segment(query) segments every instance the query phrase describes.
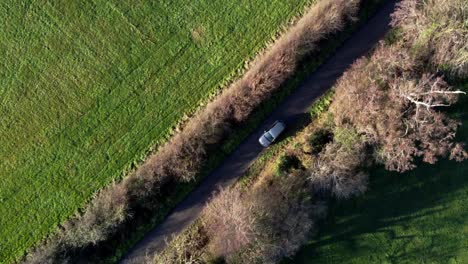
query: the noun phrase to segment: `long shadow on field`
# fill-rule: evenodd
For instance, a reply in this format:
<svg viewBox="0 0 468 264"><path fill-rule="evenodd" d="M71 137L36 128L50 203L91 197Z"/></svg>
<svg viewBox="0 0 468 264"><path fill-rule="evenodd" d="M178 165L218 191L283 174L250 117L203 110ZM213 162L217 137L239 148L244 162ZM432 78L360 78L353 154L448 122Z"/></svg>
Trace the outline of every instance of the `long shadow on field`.
<svg viewBox="0 0 468 264"><path fill-rule="evenodd" d="M345 201L333 201L330 207L330 214L321 226L318 236L301 250L293 260L284 261L288 263L402 263L450 262L461 263L468 258L467 232L468 218L468 161L461 163L443 160L434 165L422 165L412 172L401 174L388 172L381 168L371 171L371 180L368 192L361 197ZM458 105L450 110L450 114L465 123L459 130L459 141L468 142L468 100L466 95Z"/></svg>

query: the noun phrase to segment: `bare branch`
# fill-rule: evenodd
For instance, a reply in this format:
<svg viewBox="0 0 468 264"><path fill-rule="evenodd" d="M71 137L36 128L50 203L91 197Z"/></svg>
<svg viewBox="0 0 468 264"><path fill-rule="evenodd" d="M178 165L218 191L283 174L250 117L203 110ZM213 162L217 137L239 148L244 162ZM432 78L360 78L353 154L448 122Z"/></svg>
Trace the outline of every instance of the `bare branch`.
<svg viewBox="0 0 468 264"><path fill-rule="evenodd" d="M432 104L423 102L416 100L409 96L405 96L404 95L402 96L412 102L418 106L423 105L421 106L425 106L428 109L436 107L447 107L451 105L447 104Z"/></svg>
<svg viewBox="0 0 468 264"><path fill-rule="evenodd" d="M467 93L459 90L455 91L441 91L437 90L439 91L433 91L421 93L410 93L411 96L417 96L433 94L465 94Z"/></svg>

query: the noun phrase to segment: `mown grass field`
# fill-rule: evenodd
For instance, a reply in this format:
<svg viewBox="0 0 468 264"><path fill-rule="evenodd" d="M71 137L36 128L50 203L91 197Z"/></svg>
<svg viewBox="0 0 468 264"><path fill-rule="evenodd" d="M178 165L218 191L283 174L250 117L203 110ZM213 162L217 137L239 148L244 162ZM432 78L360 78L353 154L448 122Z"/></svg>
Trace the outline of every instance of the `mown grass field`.
<svg viewBox="0 0 468 264"><path fill-rule="evenodd" d="M300 13L310 0L280 1L249 1L245 0L211 1L202 0L190 1L108 1L95 0L64 2L4 1L0 2L0 53L2 58L0 65L0 260L8 262L22 255L24 251L43 238L87 201L94 192L118 177L134 163L142 159L151 146L165 140L171 128L188 112L192 111L204 100L234 76L238 75L246 60L253 57L291 17Z"/></svg>
<svg viewBox="0 0 468 264"><path fill-rule="evenodd" d="M330 213L317 237L304 247L296 257L285 263L451 263L468 263L468 161L461 163L444 160L434 165L420 165L416 170L404 174L390 173L382 169L376 169L371 172L371 181L368 192L361 197L342 202L335 202L331 207ZM466 94L456 107L451 109L452 115L463 121L459 136L459 141L468 142L468 99Z"/></svg>

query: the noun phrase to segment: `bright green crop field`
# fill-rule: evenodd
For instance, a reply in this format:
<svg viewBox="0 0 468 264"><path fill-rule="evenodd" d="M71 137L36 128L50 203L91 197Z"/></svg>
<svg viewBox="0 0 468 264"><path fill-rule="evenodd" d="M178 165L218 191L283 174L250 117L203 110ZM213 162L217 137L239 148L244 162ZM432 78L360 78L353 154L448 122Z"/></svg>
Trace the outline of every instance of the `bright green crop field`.
<svg viewBox="0 0 468 264"><path fill-rule="evenodd" d="M446 263L457 264L468 263L468 161L459 163L443 160L433 165L421 165L413 171L406 174L390 173L382 169L377 169L371 172L370 190L361 197L342 202L335 202L331 207L330 214L321 227L321 231L316 238L303 248L295 258L287 263L303 264L308 263L354 263L358 264L377 263ZM457 107L451 109L452 115L463 121L458 140L464 142L468 142L468 96L465 95Z"/></svg>
<svg viewBox="0 0 468 264"><path fill-rule="evenodd" d="M173 126L187 113L191 111L242 70L244 62L252 58L293 16L298 15L311 0L277 0L261 1L239 0L133 0L11 1L0 1L0 254L0 262L11 262L48 234L90 199L92 194L113 180L120 177L133 163L142 159L151 146L165 140Z"/></svg>

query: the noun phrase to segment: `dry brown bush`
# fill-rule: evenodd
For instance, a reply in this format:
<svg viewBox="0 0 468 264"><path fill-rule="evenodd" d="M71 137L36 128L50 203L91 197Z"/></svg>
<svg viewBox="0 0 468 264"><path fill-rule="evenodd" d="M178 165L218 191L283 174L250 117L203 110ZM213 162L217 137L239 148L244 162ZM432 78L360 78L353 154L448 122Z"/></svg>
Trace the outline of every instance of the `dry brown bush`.
<svg viewBox="0 0 468 264"><path fill-rule="evenodd" d="M330 109L335 116L335 126L351 126L367 137L367 141L371 142L378 149L376 157L380 162L384 163L387 169L403 172L414 168L415 158L422 157L425 162L432 163L436 162L438 158L447 156L455 147L454 138L458 123L440 111L440 108L453 104L462 92L453 90L442 78L424 72L424 66L419 64L402 45L397 44L390 47L380 45L369 59L362 59L356 62L351 69L341 78L336 87L336 95Z"/></svg>
<svg viewBox="0 0 468 264"><path fill-rule="evenodd" d="M453 90L437 72L441 69L449 69L454 76L466 77L468 61L467 53L468 33L466 26L468 7L467 1L457 0L429 1L415 0L405 0L400 3L397 11L393 16L393 24L398 26L402 39L390 46L380 45L369 58L360 59L348 70L335 86L336 92L330 110L334 117L335 135L337 129L354 130L364 138L347 149L335 138L315 160L311 170L311 178L313 185L319 189L331 190L335 196L345 198L365 191L367 176L358 169L366 161L365 144L375 147L375 158L389 169L402 172L415 168L415 160L420 157L424 162L433 164L441 157L448 157L459 161L468 157L461 144L453 142L459 123L439 110L444 107L454 104L463 92Z"/></svg>
<svg viewBox="0 0 468 264"><path fill-rule="evenodd" d="M251 188L249 192L241 193L238 187L222 191L208 204L203 216L203 222L209 238L209 249L213 255L225 257L228 263L276 263L284 257L292 256L305 241L314 224L314 219L319 218L324 212L322 203L312 204L306 176L298 171L290 175L278 177ZM315 213L311 212L312 208Z"/></svg>
<svg viewBox="0 0 468 264"><path fill-rule="evenodd" d="M464 160L468 159L468 153L465 151L463 143L457 143L454 148L453 147L450 154L450 158L451 160L455 160L458 162L464 161Z"/></svg>
<svg viewBox="0 0 468 264"><path fill-rule="evenodd" d="M128 204L126 190L123 186L119 185L113 184L100 192L92 201L85 212L66 222L59 232L52 237L45 243L33 251L24 259L24 263L67 263L70 261L66 251L75 248L82 248L99 242L104 240L115 231L119 224L128 219Z"/></svg>
<svg viewBox="0 0 468 264"><path fill-rule="evenodd" d="M417 53L417 59L425 62L429 62L437 68L447 69L449 73L459 77L465 78L468 74L468 32L466 24L468 20L468 2L463 0L403 0L394 14L392 24L400 27L405 41L404 42L412 46Z"/></svg>
<svg viewBox="0 0 468 264"><path fill-rule="evenodd" d="M203 229L202 225L194 224L191 229L187 230L181 235L175 238L166 249L162 252L154 257L154 259L148 261L148 263L161 264L199 264L206 263L204 253L201 249L206 245L207 241L207 237Z"/></svg>
<svg viewBox="0 0 468 264"><path fill-rule="evenodd" d="M225 256L237 251L251 242L256 237L254 224L256 220L254 210L248 198L243 198L239 190L235 188L221 190L207 205L203 215L203 220L207 233L210 238L210 250L214 255Z"/></svg>
<svg viewBox="0 0 468 264"><path fill-rule="evenodd" d="M127 199L126 188L120 185L114 185L99 193L96 199L93 199L90 205L87 209L84 214L79 215L74 221L69 221L64 225L62 243L68 246L76 248L84 247L90 244L95 244L106 239L115 229L119 224L126 220L128 216L127 207L128 206Z"/></svg>
<svg viewBox="0 0 468 264"><path fill-rule="evenodd" d="M317 44L328 35L341 30L346 22L352 20L358 9L360 0L323 0L313 5L307 13L266 51L250 64L249 69L242 78L234 83L186 123L181 131L175 135L144 162L136 171L132 173L121 182L105 190L106 195L97 195L84 212L84 214L65 223L65 229L64 233L67 240L65 244L73 248L95 243L106 239L111 232L124 221L133 208L140 207L152 209L156 207L159 202L155 198L169 184L192 181L205 161L207 152L210 146L220 143L222 139L226 137L231 128L246 120L255 108L281 86L281 84L291 76L300 60L306 55L318 48ZM114 191L118 197L122 195L121 201L125 201L125 206L119 202L115 203L106 200ZM89 228L89 233L83 232ZM110 212L101 212L106 209Z"/></svg>
<svg viewBox="0 0 468 264"><path fill-rule="evenodd" d="M53 237L48 243L41 247L36 248L32 253L28 255L24 262L31 264L64 264L69 263L69 259L65 256L58 254L63 250L59 239Z"/></svg>
<svg viewBox="0 0 468 264"><path fill-rule="evenodd" d="M354 129L337 127L335 133L333 142L327 144L323 150L314 161L312 165L309 169L309 178L315 191L322 192L330 192L336 197L346 199L352 196L361 194L367 190L367 181L368 175L361 170L366 161L367 157L365 150L366 145L364 140Z"/></svg>
<svg viewBox="0 0 468 264"><path fill-rule="evenodd" d="M251 193L250 200L252 204L257 218L254 225L257 236L256 235L255 240L237 254L230 257L232 262L241 263L277 263L285 257L291 257L307 240L308 236L314 228L314 222L324 210L321 208L323 204L313 204L311 199L306 176L301 172L297 172L289 175L284 175L275 179L269 184L264 184L260 186Z"/></svg>

